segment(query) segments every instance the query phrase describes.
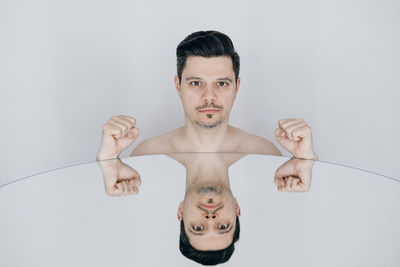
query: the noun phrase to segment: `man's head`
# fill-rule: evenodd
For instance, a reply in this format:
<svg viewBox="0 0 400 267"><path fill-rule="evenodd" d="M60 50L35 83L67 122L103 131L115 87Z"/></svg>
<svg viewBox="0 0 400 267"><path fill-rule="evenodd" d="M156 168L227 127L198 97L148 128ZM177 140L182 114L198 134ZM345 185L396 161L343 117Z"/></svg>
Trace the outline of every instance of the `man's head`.
<svg viewBox="0 0 400 267"><path fill-rule="evenodd" d="M186 192L185 199L179 205L177 216L181 223L180 248L182 254L191 259L206 265L213 265L227 261L234 251L234 243L239 239L240 227L239 223L240 209L237 200L233 196L231 190L225 185L209 183L197 186Z"/></svg>
<svg viewBox="0 0 400 267"><path fill-rule="evenodd" d="M215 128L225 121L227 121L240 84L239 72L240 66L239 55L235 52L233 44L230 38L224 34L216 31L201 31L190 34L177 46L177 74L175 77L175 83L177 91L183 103L186 118L198 125L204 128Z"/></svg>
<svg viewBox="0 0 400 267"><path fill-rule="evenodd" d="M180 229L180 234L179 247L182 254L186 257L201 264L206 265L214 265L223 263L229 260L233 253L235 249L234 243L238 241L240 236L240 225L239 218L237 215L236 220L236 226L234 232L232 243L228 247L224 249L214 251L212 250L205 251L197 250L191 245L187 234L186 233L184 222L185 221L181 220Z"/></svg>

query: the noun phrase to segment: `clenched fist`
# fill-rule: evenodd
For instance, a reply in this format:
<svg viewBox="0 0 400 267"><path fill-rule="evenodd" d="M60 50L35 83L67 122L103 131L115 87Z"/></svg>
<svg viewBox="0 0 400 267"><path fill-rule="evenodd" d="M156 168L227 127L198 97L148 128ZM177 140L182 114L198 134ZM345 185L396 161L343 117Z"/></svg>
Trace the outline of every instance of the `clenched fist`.
<svg viewBox="0 0 400 267"><path fill-rule="evenodd" d="M139 129L135 127L136 125L136 119L131 117L120 115L122 116L114 116L109 119L105 124L103 128L102 138L102 142L101 147L97 155L97 160L101 160L108 159L117 158L123 150L130 146L137 138L139 135Z"/></svg>
<svg viewBox="0 0 400 267"><path fill-rule="evenodd" d="M296 159L292 158L277 169L275 174L274 181L279 191L288 192L308 192L310 189L312 173L312 169L315 162L312 160L306 160Z"/></svg>
<svg viewBox="0 0 400 267"><path fill-rule="evenodd" d="M275 130L275 137L282 147L292 154L295 158L310 159L317 160L317 157L314 152L312 144L312 137L311 128L307 125L303 119L291 119L283 119L278 122L279 128Z"/></svg>
<svg viewBox="0 0 400 267"><path fill-rule="evenodd" d="M140 176L138 172L128 165L124 163L119 159L115 159L113 160L108 160L98 161L99 166L103 174L105 189L106 193L110 196L114 196L131 195L138 194L138 189L141 184L141 180Z"/></svg>

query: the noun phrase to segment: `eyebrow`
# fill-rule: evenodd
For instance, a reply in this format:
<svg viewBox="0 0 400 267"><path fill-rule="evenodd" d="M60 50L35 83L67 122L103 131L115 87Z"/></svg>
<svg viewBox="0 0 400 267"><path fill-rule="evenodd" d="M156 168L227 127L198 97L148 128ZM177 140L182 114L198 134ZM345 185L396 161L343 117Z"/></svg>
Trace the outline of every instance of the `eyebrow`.
<svg viewBox="0 0 400 267"><path fill-rule="evenodd" d="M203 78L194 76L191 76L186 78L185 77L185 81L194 80L203 80ZM218 78L215 80L220 81L228 81L232 83L233 81L233 80L227 77L222 77L224 78Z"/></svg>
<svg viewBox="0 0 400 267"><path fill-rule="evenodd" d="M201 77L191 76L184 79L187 81L190 80L202 80L202 78Z"/></svg>
<svg viewBox="0 0 400 267"><path fill-rule="evenodd" d="M228 78L229 77L225 77L223 78L219 78L216 80L221 81L228 81L232 83L233 82L232 79Z"/></svg>

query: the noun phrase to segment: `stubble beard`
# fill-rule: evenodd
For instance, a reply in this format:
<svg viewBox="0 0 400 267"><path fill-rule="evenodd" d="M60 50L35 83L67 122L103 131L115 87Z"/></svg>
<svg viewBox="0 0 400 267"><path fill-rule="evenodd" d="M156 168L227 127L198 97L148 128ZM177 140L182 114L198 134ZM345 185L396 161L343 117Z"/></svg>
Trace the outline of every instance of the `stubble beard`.
<svg viewBox="0 0 400 267"><path fill-rule="evenodd" d="M208 122L200 121L195 121L195 123L199 126L203 128L210 129L215 128L222 124L224 120L219 120L215 121L206 121ZM196 110L200 110L206 108L218 108L221 112L223 109L223 107L215 104L213 103L206 103L202 105L197 107ZM214 115L215 114L208 114L205 116L209 119L212 119Z"/></svg>
<svg viewBox="0 0 400 267"><path fill-rule="evenodd" d="M204 128L208 129L215 128L222 124L223 122L223 120L221 120L217 121L206 122L200 121L196 121L196 124L201 127Z"/></svg>
<svg viewBox="0 0 400 267"><path fill-rule="evenodd" d="M220 186L215 185L211 185L209 186L203 186L199 188L198 187L197 193L203 195L212 194L217 195L221 195L222 193L222 187Z"/></svg>

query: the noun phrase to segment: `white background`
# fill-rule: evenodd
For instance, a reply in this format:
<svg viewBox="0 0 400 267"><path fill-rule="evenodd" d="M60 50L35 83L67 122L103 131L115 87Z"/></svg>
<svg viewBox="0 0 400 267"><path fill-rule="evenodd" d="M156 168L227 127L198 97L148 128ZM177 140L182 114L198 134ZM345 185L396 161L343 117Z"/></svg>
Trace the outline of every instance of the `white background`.
<svg viewBox="0 0 400 267"><path fill-rule="evenodd" d="M399 98L400 72L400 1L353 1L349 0L321 1L207 1L98 1L84 0L56 1L0 0L0 181L5 181L49 169L86 161L94 160L100 143L101 129L106 120L113 115L125 114L136 117L142 133L137 142L183 125L183 110L173 84L176 67L175 50L178 43L189 34L198 30L220 30L231 37L241 58L241 86L231 116L231 124L254 134L272 139L278 119L292 117L302 117L312 126L316 153L321 160L345 164L396 177L400 176L398 160L400 120Z"/></svg>

